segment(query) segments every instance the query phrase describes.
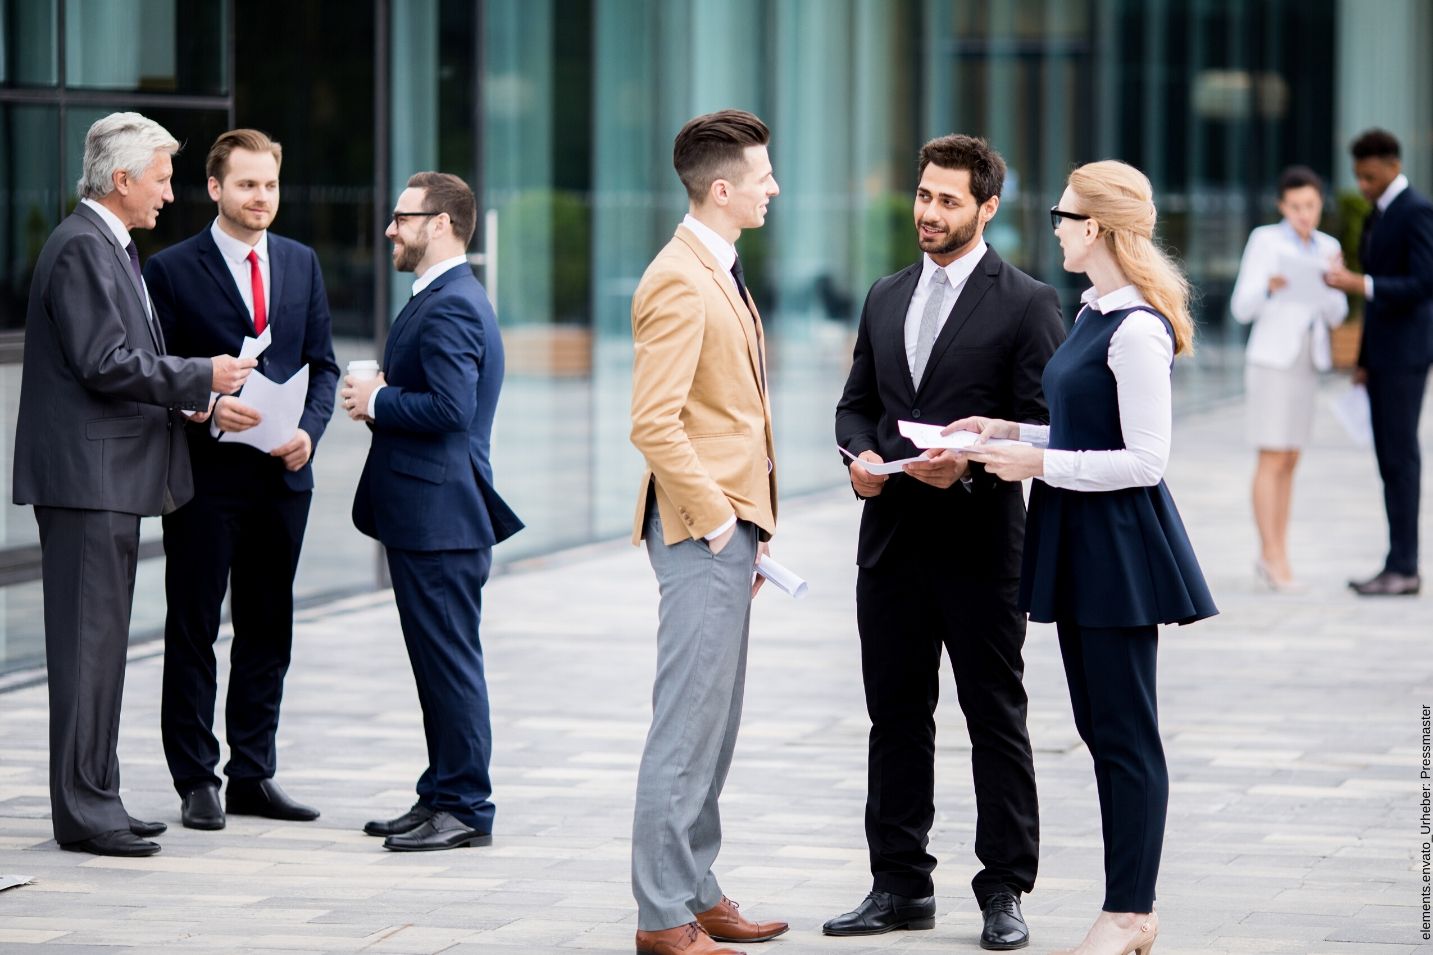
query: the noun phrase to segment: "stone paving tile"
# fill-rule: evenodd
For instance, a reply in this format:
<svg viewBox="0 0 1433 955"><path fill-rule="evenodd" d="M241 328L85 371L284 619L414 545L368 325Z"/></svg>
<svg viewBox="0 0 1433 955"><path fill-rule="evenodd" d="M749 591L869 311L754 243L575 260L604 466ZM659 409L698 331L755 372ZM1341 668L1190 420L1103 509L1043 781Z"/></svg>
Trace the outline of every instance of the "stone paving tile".
<svg viewBox="0 0 1433 955"><path fill-rule="evenodd" d="M36 884L0 894L0 951L191 953L491 953L630 952L635 919L627 881L634 780L649 711L656 591L644 554L617 541L537 560L497 576L485 591L484 639L493 702L497 831L493 848L409 856L388 854L360 831L363 821L403 811L422 766L421 720L390 594L362 595L300 612L280 740L280 781L324 814L308 825L237 817L220 833L182 830L157 731L161 662L150 645L133 650L120 743L127 805L137 815L171 823L153 860L105 860L57 851L49 834L43 684L0 694L0 870L34 875ZM1178 421L1169 481L1224 614L1162 638L1161 708L1173 788L1161 883L1161 954L1376 955L1433 952L1418 936L1418 707L1433 702L1433 598L1359 602L1343 581L1375 570L1386 540L1373 455L1348 447L1324 413L1297 477L1292 547L1309 590L1296 596L1261 593L1251 577L1255 540L1246 505L1253 455L1241 445L1242 408L1222 405ZM870 885L862 833L865 721L853 611L855 504L844 491L785 502L776 553L813 583L807 601L764 595L754 610L746 720L722 811L728 836L718 867L725 889L757 917L789 919L794 930L760 955L849 955L973 951L981 922L967 886L975 867L968 743L948 672L942 678L935 827L938 918L935 930L862 939L824 939L819 924L856 903ZM1088 757L1073 730L1053 628L1032 625L1025 655L1042 811L1042 865L1037 891L1026 899L1036 953L1075 943L1101 898L1099 822ZM1425 508L1425 540L1433 542L1433 508Z"/></svg>

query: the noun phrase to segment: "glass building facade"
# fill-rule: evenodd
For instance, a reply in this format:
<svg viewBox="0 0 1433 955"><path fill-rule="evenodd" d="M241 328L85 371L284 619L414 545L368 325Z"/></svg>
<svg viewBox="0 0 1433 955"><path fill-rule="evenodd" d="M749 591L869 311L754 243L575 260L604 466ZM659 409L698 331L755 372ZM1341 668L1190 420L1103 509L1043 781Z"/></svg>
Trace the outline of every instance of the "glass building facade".
<svg viewBox="0 0 1433 955"><path fill-rule="evenodd" d="M1177 372L1199 394L1237 386L1239 333L1226 320L1228 297L1248 230L1274 218L1273 182L1284 165L1303 162L1327 177L1338 194L1324 227L1337 233L1356 208L1345 145L1360 128L1381 124L1401 136L1410 180L1433 189L1433 5L1416 0L981 0L206 0L0 0L0 418L0 671L43 659L37 531L30 511L7 503L30 270L47 235L73 206L84 131L99 115L134 108L160 121L186 145L176 162L176 201L138 241L145 255L206 227L214 215L201 172L208 145L226 127L258 126L283 143L282 203L274 230L315 247L324 269L340 361L375 356L412 277L393 273L382 229L410 172L435 168L464 175L477 189L482 215L472 260L496 302L509 359L493 454L498 486L529 527L496 553L500 562L628 533L642 464L627 441L631 365L629 304L642 271L686 210L670 161L672 136L689 116L730 105L754 110L771 124L774 172L782 188L765 227L740 239L746 274L767 323L780 474L785 495L831 487L844 480L832 454L830 425L866 288L916 258L910 209L920 143L951 130L984 135L1006 156L1010 171L1000 213L986 235L1003 257L1059 289L1072 317L1080 286L1060 269L1046 214L1074 164L1114 156L1143 167L1155 184L1164 240L1183 258L1197 291L1203 348ZM304 601L382 585L378 548L351 528L348 513L368 434L340 417L332 422L315 459L318 483L297 590ZM133 633L153 634L163 622L162 550L156 521L146 521ZM372 553L358 575L341 554Z"/></svg>

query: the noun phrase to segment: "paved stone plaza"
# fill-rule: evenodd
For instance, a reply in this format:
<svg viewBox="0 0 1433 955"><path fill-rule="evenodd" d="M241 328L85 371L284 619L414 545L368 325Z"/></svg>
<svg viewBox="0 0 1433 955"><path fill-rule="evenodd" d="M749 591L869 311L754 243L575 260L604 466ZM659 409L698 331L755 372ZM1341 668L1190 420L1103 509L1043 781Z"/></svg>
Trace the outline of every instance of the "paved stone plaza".
<svg viewBox="0 0 1433 955"><path fill-rule="evenodd" d="M185 952L484 953L629 952L636 919L627 881L633 785L646 725L653 660L655 589L643 552L616 541L534 562L497 577L486 590L484 636L493 702L497 828L493 848L412 855L386 853L359 831L364 820L405 810L423 763L419 711L389 592L306 610L299 624L281 731L280 780L294 796L323 809L318 823L288 824L235 816L221 833L183 830L164 766L158 720L161 661L156 644L139 647L129 669L121 745L127 807L138 816L169 821L162 854L147 860L104 859L56 850L47 820L45 687L39 684L0 695L0 872L32 876L33 884L0 893L0 952ZM1295 505L1295 566L1311 587L1301 596L1260 593L1251 579L1255 540L1246 497L1253 456L1242 443L1242 407L1232 403L1179 420L1169 481L1224 614L1187 630L1167 629L1161 663L1163 726L1174 784L1161 884L1162 953L1433 953L1421 938L1420 707L1433 703L1433 598L1359 600L1344 581L1377 570L1386 540L1373 454L1351 447L1325 412L1299 474ZM844 491L786 502L775 555L811 580L811 598L798 603L768 589L754 613L746 719L723 805L726 842L717 867L725 890L757 918L787 918L791 933L752 952L781 955L975 951L980 919L967 887L974 867L968 745L948 672L939 720L938 815L932 836L940 914L935 930L865 939L824 939L820 922L856 904L869 886L862 830L865 725L853 609L855 502ZM1043 820L1041 879L1024 904L1037 953L1076 942L1101 901L1100 832L1090 763L1073 730L1053 628L1032 625L1025 655ZM1424 545L1433 548L1433 506L1425 505ZM1425 448L1433 448L1433 408L1424 413Z"/></svg>

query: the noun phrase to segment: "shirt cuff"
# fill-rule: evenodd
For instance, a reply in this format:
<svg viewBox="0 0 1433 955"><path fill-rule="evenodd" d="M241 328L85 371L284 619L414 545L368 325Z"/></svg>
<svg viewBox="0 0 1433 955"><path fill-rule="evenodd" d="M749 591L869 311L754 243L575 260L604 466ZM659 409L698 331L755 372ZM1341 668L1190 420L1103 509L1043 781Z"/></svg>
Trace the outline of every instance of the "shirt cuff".
<svg viewBox="0 0 1433 955"><path fill-rule="evenodd" d="M1050 487L1068 487L1076 475L1078 468L1078 452L1066 450L1058 450L1046 449L1044 453L1042 480Z"/></svg>
<svg viewBox="0 0 1433 955"><path fill-rule="evenodd" d="M1363 276L1364 282L1364 296L1366 300L1372 300L1374 297L1374 285L1372 276L1366 274Z"/></svg>
<svg viewBox="0 0 1433 955"><path fill-rule="evenodd" d="M376 401L378 393L387 385L380 384L371 392L366 411L368 418L376 420Z"/></svg>
<svg viewBox="0 0 1433 955"><path fill-rule="evenodd" d="M733 514L716 529L711 532L704 535L704 540L712 541L719 537L734 526L737 520L736 514Z"/></svg>

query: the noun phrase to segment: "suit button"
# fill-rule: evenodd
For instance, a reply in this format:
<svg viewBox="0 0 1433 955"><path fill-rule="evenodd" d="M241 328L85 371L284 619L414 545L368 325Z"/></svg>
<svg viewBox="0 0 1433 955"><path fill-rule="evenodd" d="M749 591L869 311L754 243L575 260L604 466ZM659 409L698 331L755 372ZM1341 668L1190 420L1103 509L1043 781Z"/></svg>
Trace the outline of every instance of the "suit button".
<svg viewBox="0 0 1433 955"><path fill-rule="evenodd" d="M919 420L921 417L921 413L920 409L916 408L911 411L912 419Z"/></svg>

